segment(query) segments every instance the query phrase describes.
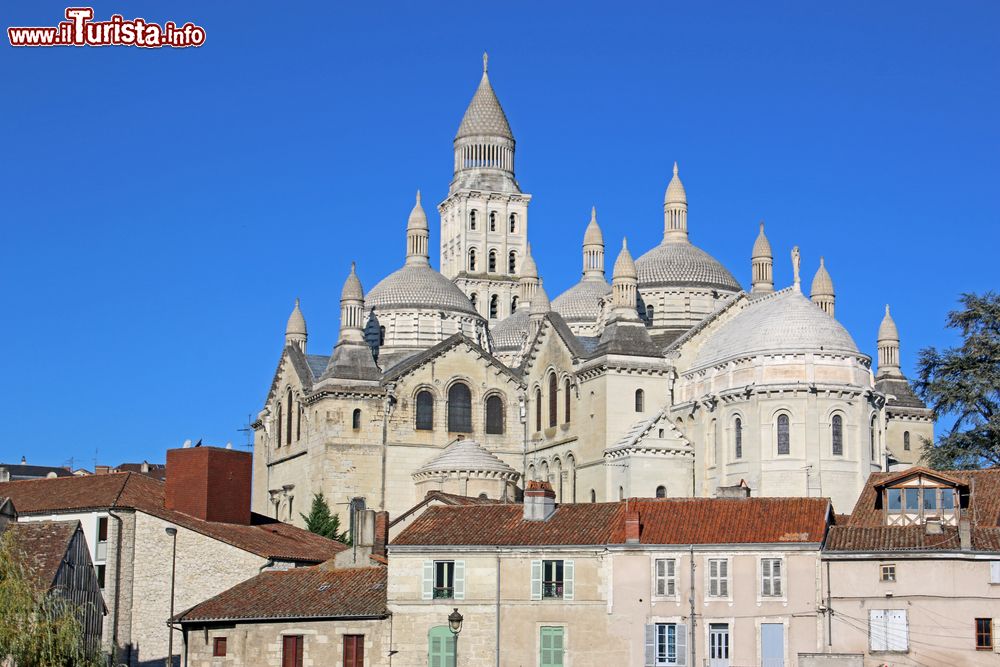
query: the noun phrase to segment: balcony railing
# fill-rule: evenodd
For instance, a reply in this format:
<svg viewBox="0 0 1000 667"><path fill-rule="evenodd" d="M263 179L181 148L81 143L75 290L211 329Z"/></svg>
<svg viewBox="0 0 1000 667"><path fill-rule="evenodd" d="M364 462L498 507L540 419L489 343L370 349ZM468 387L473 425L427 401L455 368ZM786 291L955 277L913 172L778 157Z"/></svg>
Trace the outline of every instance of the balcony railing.
<svg viewBox="0 0 1000 667"><path fill-rule="evenodd" d="M433 599L449 599L454 598L454 587L434 587L433 592Z"/></svg>
<svg viewBox="0 0 1000 667"><path fill-rule="evenodd" d="M543 598L563 598L563 582L543 582Z"/></svg>

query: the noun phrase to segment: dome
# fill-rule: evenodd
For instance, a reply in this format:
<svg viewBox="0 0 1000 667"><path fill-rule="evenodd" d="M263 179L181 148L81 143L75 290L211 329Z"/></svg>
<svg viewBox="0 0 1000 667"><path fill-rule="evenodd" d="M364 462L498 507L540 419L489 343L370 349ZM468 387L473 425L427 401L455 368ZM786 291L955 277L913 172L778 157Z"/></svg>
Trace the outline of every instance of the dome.
<svg viewBox="0 0 1000 667"><path fill-rule="evenodd" d="M612 288L602 276L600 279L590 278L582 280L557 297L552 303L552 309L563 317L567 322L597 322L602 312L601 300L606 298L611 294Z"/></svg>
<svg viewBox="0 0 1000 667"><path fill-rule="evenodd" d="M890 313L889 306L887 303L885 311L885 315L878 330L878 340L882 341L890 340L899 341L899 335L898 330L894 321Z"/></svg>
<svg viewBox="0 0 1000 667"><path fill-rule="evenodd" d="M772 250L769 241L766 236L764 230L764 223L761 221L759 234L755 241L752 252L752 258L765 257L772 257Z"/></svg>
<svg viewBox="0 0 1000 667"><path fill-rule="evenodd" d="M616 261L613 270L613 279L620 278L637 278L637 272L636 265L627 247L627 241L623 239L622 248Z"/></svg>
<svg viewBox="0 0 1000 667"><path fill-rule="evenodd" d="M725 267L706 252L691 244L674 242L660 244L641 256L636 262L640 290L645 287L677 285L687 285L714 288L736 292L741 290L739 283Z"/></svg>
<svg viewBox="0 0 1000 667"><path fill-rule="evenodd" d="M477 441L465 439L457 441L448 446L443 452L433 458L416 471L414 475L425 473L456 472L478 472L482 471L503 473L517 475L516 471L493 454L487 451Z"/></svg>
<svg viewBox="0 0 1000 667"><path fill-rule="evenodd" d="M481 318L466 295L452 282L436 270L428 266L403 266L382 280L369 292L365 301L365 309L435 309L455 312Z"/></svg>
<svg viewBox="0 0 1000 667"><path fill-rule="evenodd" d="M753 302L721 327L704 342L691 368L700 368L714 365L735 357L755 356L760 354L804 351L838 353L856 355L860 353L852 337L843 326L795 289L789 288Z"/></svg>
<svg viewBox="0 0 1000 667"><path fill-rule="evenodd" d="M456 135L455 140L470 136L489 136L502 137L513 141L513 136L509 124L498 99L491 85L485 68L479 85L464 115Z"/></svg>
<svg viewBox="0 0 1000 667"><path fill-rule="evenodd" d="M584 246L591 245L604 245L603 235L596 219L596 207L592 207L592 211L591 218L586 228L583 243Z"/></svg>
<svg viewBox="0 0 1000 667"><path fill-rule="evenodd" d="M811 296L834 296L835 294L831 276L825 267L824 259L821 257L820 265L815 275L811 285Z"/></svg>
<svg viewBox="0 0 1000 667"><path fill-rule="evenodd" d="M673 168L673 176L665 192L664 203L687 203L686 192L678 174L678 166L675 161Z"/></svg>
<svg viewBox="0 0 1000 667"><path fill-rule="evenodd" d="M516 308L512 314L502 320L489 330L495 351L515 351L520 350L527 335L529 324L529 312L527 308Z"/></svg>
<svg viewBox="0 0 1000 667"><path fill-rule="evenodd" d="M286 329L286 335L307 335L306 323L300 308L299 298L296 298L295 305L293 310L287 322Z"/></svg>
<svg viewBox="0 0 1000 667"><path fill-rule="evenodd" d="M341 295L341 300L355 300L360 301L364 300L363 290L362 285L356 273L355 262L351 263L351 271L344 284Z"/></svg>

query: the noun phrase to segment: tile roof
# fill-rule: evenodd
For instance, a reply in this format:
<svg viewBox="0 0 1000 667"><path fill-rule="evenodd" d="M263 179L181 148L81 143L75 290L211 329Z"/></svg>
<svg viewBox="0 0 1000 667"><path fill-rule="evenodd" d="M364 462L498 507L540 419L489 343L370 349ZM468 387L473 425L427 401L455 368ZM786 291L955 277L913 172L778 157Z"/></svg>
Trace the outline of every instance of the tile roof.
<svg viewBox="0 0 1000 667"><path fill-rule="evenodd" d="M107 475L19 481L0 484L0 495L10 496L20 515L47 514L116 508L141 511L265 558L316 563L327 560L347 547L339 543L253 512L250 525L206 521L165 507L164 500L164 483L140 473L113 473Z"/></svg>
<svg viewBox="0 0 1000 667"><path fill-rule="evenodd" d="M46 478L47 476L52 475L59 477L67 477L72 476L72 472L63 467L53 466L42 466L22 464L12 464L0 463L0 468L6 469L10 476L11 480Z"/></svg>
<svg viewBox="0 0 1000 667"><path fill-rule="evenodd" d="M890 409L895 407L928 410L927 406L924 403L914 392L910 384L905 378L899 377L885 377L880 379L876 377L875 387L876 391L891 397L886 403Z"/></svg>
<svg viewBox="0 0 1000 667"><path fill-rule="evenodd" d="M378 566L346 569L334 569L323 567L307 567L281 571L266 571L215 596L176 616L181 623L214 621L368 617L379 618L387 616L386 595L387 568Z"/></svg>
<svg viewBox="0 0 1000 667"><path fill-rule="evenodd" d="M718 499L699 498L695 499L635 499L628 501L628 509L639 513L641 544L819 543L823 541L830 512L829 500L820 498L774 498ZM625 542L624 521L627 503L623 502L561 505L547 521L524 521L522 504L507 504L483 506L431 506L389 545L434 545L535 546L621 544Z"/></svg>
<svg viewBox="0 0 1000 667"><path fill-rule="evenodd" d="M974 471L936 471L917 466L900 472L873 473L869 478L850 516L831 530L827 545L827 551L853 551L958 550L960 546L957 527L944 526L940 535L927 535L925 525L907 526L886 526L880 496L880 488L915 474L926 474L960 485L962 499L961 516L971 522L972 551L1000 552L1000 468Z"/></svg>
<svg viewBox="0 0 1000 667"><path fill-rule="evenodd" d="M8 530L14 537L20 550L24 555L27 569L38 589L47 592L54 584L56 576L69 548L70 543L80 524L76 519L72 521L44 521L9 524Z"/></svg>

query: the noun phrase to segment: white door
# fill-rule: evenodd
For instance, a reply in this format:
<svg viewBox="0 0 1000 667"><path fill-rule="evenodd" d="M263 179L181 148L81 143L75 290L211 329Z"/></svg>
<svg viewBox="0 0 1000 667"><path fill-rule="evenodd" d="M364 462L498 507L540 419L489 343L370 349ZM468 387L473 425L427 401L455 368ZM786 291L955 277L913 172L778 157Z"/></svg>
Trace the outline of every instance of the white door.
<svg viewBox="0 0 1000 667"><path fill-rule="evenodd" d="M730 649L730 641L729 628L728 624L722 623L713 623L709 625L709 667L729 667Z"/></svg>

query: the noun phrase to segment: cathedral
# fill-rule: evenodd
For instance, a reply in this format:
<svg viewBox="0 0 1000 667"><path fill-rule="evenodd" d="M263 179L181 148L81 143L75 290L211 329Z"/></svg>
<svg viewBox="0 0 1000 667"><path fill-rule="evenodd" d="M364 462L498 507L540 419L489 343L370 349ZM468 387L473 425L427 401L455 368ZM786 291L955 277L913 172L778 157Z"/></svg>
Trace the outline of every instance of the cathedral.
<svg viewBox="0 0 1000 667"><path fill-rule="evenodd" d="M594 210L582 229L581 280L551 300L528 243L530 198L515 178L516 141L488 76L485 56L482 77L454 137L454 171L447 197L438 204L440 251L437 269L430 263L429 222L419 191L406 223L385 228L398 229L402 266L366 291L351 265L340 295L340 334L333 351L310 351L305 317L298 301L288 320L280 362L254 427L254 511L298 524L314 493L323 491L335 513L352 517L347 508L378 508L398 517L434 490L466 496L516 500L528 480L549 480L560 503L591 503L634 497L712 497L723 487L740 487L755 496L830 497L837 512L850 512L870 473L914 463L933 434L932 413L915 395L900 369L899 334L887 307L877 334L877 370L835 316L835 286L822 260L806 295L801 283L798 248L792 250L793 285L774 285L772 251L762 223L751 251L748 289L723 265L689 239L688 198L676 163L663 197L663 241L635 257L625 240L614 242L610 284L605 267L606 244Z"/></svg>

